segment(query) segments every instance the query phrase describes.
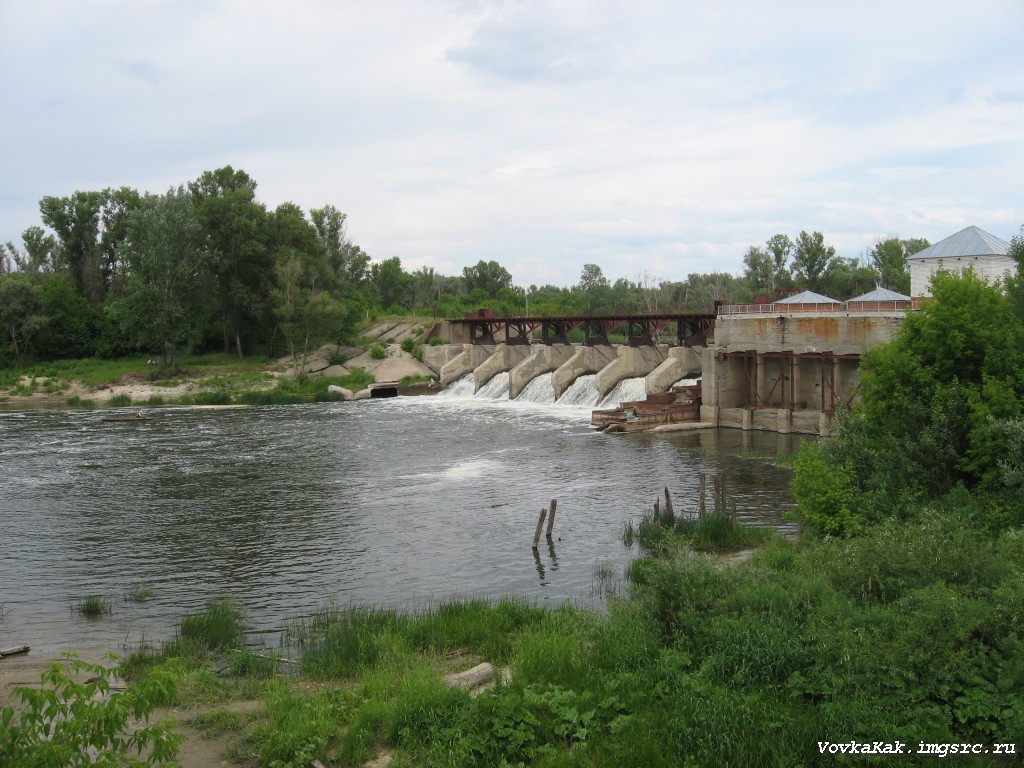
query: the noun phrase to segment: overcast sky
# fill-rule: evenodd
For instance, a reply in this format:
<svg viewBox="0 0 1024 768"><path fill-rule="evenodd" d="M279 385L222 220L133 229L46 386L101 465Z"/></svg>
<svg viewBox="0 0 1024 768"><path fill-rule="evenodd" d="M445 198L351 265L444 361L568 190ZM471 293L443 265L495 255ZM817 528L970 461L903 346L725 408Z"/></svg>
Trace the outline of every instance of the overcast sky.
<svg viewBox="0 0 1024 768"><path fill-rule="evenodd" d="M449 275L481 260L498 260L519 284L573 285L586 262L600 265L608 277L683 279L691 272L741 272L743 252L778 232L821 231L842 256L860 256L883 235L941 239L972 223L1008 241L1024 225L1024 2L1020 0L776 0L497 2L414 0L264 2L260 0L0 0L0 147L0 241L19 241L24 228L39 224L39 198L123 185L158 193L226 164L244 170L258 182L257 197L271 209L288 200L307 210L329 203L348 214L349 236L375 260L398 256L408 271L427 265Z"/></svg>

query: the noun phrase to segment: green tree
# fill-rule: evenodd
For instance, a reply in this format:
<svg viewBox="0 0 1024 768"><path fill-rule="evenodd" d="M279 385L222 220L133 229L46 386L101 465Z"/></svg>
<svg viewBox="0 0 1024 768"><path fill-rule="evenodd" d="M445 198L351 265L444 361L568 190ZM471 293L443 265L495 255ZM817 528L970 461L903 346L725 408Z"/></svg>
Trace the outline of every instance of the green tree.
<svg viewBox="0 0 1024 768"><path fill-rule="evenodd" d="M998 425L1021 417L1024 397L1024 328L998 286L989 285L968 271L963 274L938 273L933 280L934 300L907 317L893 342L866 352L860 367L861 399L852 412L840 419L834 435L820 445L821 456L836 470L849 471L856 491L856 515L868 521L899 513L926 499L939 498L960 485L987 498L997 498L1007 490L1001 464L1007 457L1010 438ZM995 515L984 521L995 525L1006 516Z"/></svg>
<svg viewBox="0 0 1024 768"><path fill-rule="evenodd" d="M29 341L36 332L45 325L46 319L42 313L38 287L26 276L21 274L0 275L0 325L20 368L25 367L27 349Z"/></svg>
<svg viewBox="0 0 1024 768"><path fill-rule="evenodd" d="M409 302L410 294L410 277L402 268L399 257L393 257L371 265L371 275L370 279L380 308L385 311L405 305Z"/></svg>
<svg viewBox="0 0 1024 768"><path fill-rule="evenodd" d="M102 304L111 288L124 276L119 259L120 247L125 237L128 215L140 205L140 195L129 187L88 192L78 191L68 197L44 197L39 204L43 223L55 231L58 242L55 259L57 268L68 270L78 290L95 306Z"/></svg>
<svg viewBox="0 0 1024 768"><path fill-rule="evenodd" d="M133 330L138 342L148 348L158 350L163 367L176 368L178 350L181 344L193 337L197 327L200 289L207 281L209 256L191 195L182 186L161 196L149 196L129 220L128 237L124 249L129 271L125 299L115 307L123 325Z"/></svg>
<svg viewBox="0 0 1024 768"><path fill-rule="evenodd" d="M816 232L809 234L805 231L801 231L796 240L793 259L793 270L795 278L808 290L821 291L824 277L833 266L835 257L835 248L826 244L822 233Z"/></svg>
<svg viewBox="0 0 1024 768"><path fill-rule="evenodd" d="M910 239L902 239L893 237L878 241L868 253L871 266L878 272L880 284L884 287L906 295L910 294L910 276L907 264L907 258L917 252L929 246L928 241L920 238Z"/></svg>
<svg viewBox="0 0 1024 768"><path fill-rule="evenodd" d="M33 337L31 345L34 355L42 359L51 360L85 358L97 354L97 338L101 316L101 310L92 306L87 299L76 292L68 275L60 273L45 273L37 277L41 310L47 321Z"/></svg>
<svg viewBox="0 0 1024 768"><path fill-rule="evenodd" d="M495 299L502 288L512 288L512 275L497 262L493 261L479 261L475 266L463 268L463 276L465 280L467 292L471 294L478 291L485 297L489 299Z"/></svg>
<svg viewBox="0 0 1024 768"><path fill-rule="evenodd" d="M216 292L215 305L222 336L224 352L229 354L233 341L237 355L243 357L243 329L254 334L268 306L267 277L273 271L273 256L267 245L267 211L255 198L256 182L243 171L227 166L213 171L207 171L189 185L198 219L203 229L206 250L210 253Z"/></svg>

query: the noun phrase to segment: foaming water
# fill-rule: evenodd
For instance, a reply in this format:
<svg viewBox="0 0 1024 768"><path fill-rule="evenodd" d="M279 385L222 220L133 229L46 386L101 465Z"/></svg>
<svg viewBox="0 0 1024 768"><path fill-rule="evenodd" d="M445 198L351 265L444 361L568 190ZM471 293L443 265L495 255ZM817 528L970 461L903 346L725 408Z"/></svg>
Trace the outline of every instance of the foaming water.
<svg viewBox="0 0 1024 768"><path fill-rule="evenodd" d="M27 644L42 655L68 647L107 646L169 637L182 616L221 596L240 602L255 630L273 631L327 603L412 607L458 595L519 595L535 601L591 601L595 563L624 568L635 554L620 543L623 522L646 511L667 484L680 511L695 504L699 471L728 471L730 493L741 517L783 526L780 515L793 504L788 492L789 471L769 462L735 456L739 451L790 451L799 439L794 436L733 431L607 436L589 428L590 408L470 397L425 396L356 402L230 409L156 409L147 423L104 423L99 412L38 411L0 413L0 578L4 611L0 634L6 645ZM530 547L538 509L558 498L557 551L541 553L541 576ZM73 605L91 594L112 597L114 615L95 621L74 614ZM150 587L155 598L142 604L125 601L123 595L136 585Z"/></svg>
<svg viewBox="0 0 1024 768"><path fill-rule="evenodd" d="M552 385L552 373L545 373L533 378L516 399L517 401L530 402L541 404L555 404L555 396L554 389Z"/></svg>
<svg viewBox="0 0 1024 768"><path fill-rule="evenodd" d="M579 377L569 386L558 400L558 404L594 408L600 397L596 387L596 375L590 374Z"/></svg>
<svg viewBox="0 0 1024 768"><path fill-rule="evenodd" d="M510 376L509 372L502 372L497 374L489 381L476 393L476 397L483 399L490 399L494 400L503 399L508 399L510 384Z"/></svg>
<svg viewBox="0 0 1024 768"><path fill-rule="evenodd" d="M646 381L644 377L622 379L601 401L599 407L604 408L615 407L624 402L640 401L646 399Z"/></svg>

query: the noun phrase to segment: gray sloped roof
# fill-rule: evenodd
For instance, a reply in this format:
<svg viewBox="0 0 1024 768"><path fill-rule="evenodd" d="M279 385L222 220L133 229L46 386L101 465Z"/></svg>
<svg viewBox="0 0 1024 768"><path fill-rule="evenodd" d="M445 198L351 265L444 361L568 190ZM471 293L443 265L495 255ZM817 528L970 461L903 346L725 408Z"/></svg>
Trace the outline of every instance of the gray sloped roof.
<svg viewBox="0 0 1024 768"><path fill-rule="evenodd" d="M1010 247L1009 243L972 225L909 257L908 260L932 258L954 258L980 256L1000 256L1008 254Z"/></svg>
<svg viewBox="0 0 1024 768"><path fill-rule="evenodd" d="M911 301L911 297L899 293L885 288L877 288L877 289L848 300L850 302L872 302L895 301Z"/></svg>
<svg viewBox="0 0 1024 768"><path fill-rule="evenodd" d="M810 304L841 303L836 300L811 291L804 291L795 295L773 302L776 304Z"/></svg>

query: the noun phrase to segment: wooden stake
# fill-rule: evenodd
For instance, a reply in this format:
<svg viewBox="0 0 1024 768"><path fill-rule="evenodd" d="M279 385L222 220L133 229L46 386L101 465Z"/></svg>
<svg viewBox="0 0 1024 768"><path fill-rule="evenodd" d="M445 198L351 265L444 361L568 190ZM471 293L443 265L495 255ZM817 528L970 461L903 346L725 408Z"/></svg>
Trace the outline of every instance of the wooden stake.
<svg viewBox="0 0 1024 768"><path fill-rule="evenodd" d="M670 522L674 520L674 512L673 508L672 499L667 485L664 490L665 498L666 513L666 517Z"/></svg>
<svg viewBox="0 0 1024 768"><path fill-rule="evenodd" d="M698 510L699 516L701 519L704 515L706 507L706 474L702 470L699 474L699 505Z"/></svg>
<svg viewBox="0 0 1024 768"><path fill-rule="evenodd" d="M547 514L547 509L542 507L536 528L532 549L537 550L544 522Z"/></svg>
<svg viewBox="0 0 1024 768"><path fill-rule="evenodd" d="M546 532L546 537L549 542L552 538L552 532L557 506L557 499L552 499L550 503L549 513Z"/></svg>

